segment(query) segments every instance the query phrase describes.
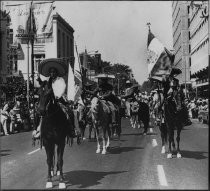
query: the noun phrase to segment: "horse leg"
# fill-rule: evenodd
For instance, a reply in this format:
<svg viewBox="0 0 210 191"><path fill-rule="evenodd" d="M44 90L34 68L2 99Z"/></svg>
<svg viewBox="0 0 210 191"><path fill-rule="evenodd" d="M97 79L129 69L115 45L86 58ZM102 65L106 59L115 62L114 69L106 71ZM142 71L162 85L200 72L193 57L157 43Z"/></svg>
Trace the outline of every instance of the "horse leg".
<svg viewBox="0 0 210 191"><path fill-rule="evenodd" d="M89 136L88 138L90 141L91 137L92 129L92 125L88 124L89 132Z"/></svg>
<svg viewBox="0 0 210 191"><path fill-rule="evenodd" d="M177 135L176 139L177 143L177 158L181 158L181 155L179 146L180 140L180 132L181 134L182 125L180 124L177 128Z"/></svg>
<svg viewBox="0 0 210 191"><path fill-rule="evenodd" d="M103 147L102 154L106 154L106 129L105 128L101 131L104 131L102 133L102 137Z"/></svg>
<svg viewBox="0 0 210 191"><path fill-rule="evenodd" d="M97 147L96 153L98 153L96 154L100 153L100 146L99 137L99 133L98 129L95 129L96 133Z"/></svg>
<svg viewBox="0 0 210 191"><path fill-rule="evenodd" d="M136 115L138 127L139 130L141 127L140 122L138 114Z"/></svg>
<svg viewBox="0 0 210 191"><path fill-rule="evenodd" d="M46 188L52 188L53 184L52 186L52 173L51 171L53 167L53 165L54 151L55 145L51 143L47 144L45 144L45 149L47 157L48 171L48 175L47 179Z"/></svg>
<svg viewBox="0 0 210 191"><path fill-rule="evenodd" d="M117 130L118 140L118 144L120 148L121 145L121 138L120 140L121 134L121 119L120 112L117 119L118 123Z"/></svg>
<svg viewBox="0 0 210 191"><path fill-rule="evenodd" d="M169 128L174 128L172 126L167 128L169 129L169 141L168 145L169 143L168 147L168 151L167 158L172 158L172 156L171 145L173 137L172 138L173 132L171 132L175 130Z"/></svg>
<svg viewBox="0 0 210 191"><path fill-rule="evenodd" d="M166 134L165 129L165 124L163 123L162 122L159 126L159 128L161 133L162 147L161 153L164 154L165 154L165 142L166 144L165 136L165 132Z"/></svg>
<svg viewBox="0 0 210 191"><path fill-rule="evenodd" d="M65 142L61 142L63 143L58 144L57 151L57 159L58 157L57 165L58 169L57 167L57 174L59 177L59 188L62 189L66 188L66 186L64 181L63 172L63 168L62 170L63 166L63 157L65 145Z"/></svg>
<svg viewBox="0 0 210 191"><path fill-rule="evenodd" d="M143 118L144 130L143 134L146 135L148 130L149 122L148 120L144 119Z"/></svg>
<svg viewBox="0 0 210 191"><path fill-rule="evenodd" d="M106 148L107 150L110 146L110 142L111 132L111 128L110 130L109 125L107 125L108 127L107 131L108 135L107 144L106 143Z"/></svg>

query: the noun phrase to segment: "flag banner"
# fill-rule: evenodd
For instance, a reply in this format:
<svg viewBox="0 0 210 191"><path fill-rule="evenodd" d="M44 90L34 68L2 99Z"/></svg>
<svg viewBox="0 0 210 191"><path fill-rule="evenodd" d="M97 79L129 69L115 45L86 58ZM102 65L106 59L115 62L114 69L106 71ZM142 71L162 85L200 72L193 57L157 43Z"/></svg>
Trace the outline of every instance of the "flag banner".
<svg viewBox="0 0 210 191"><path fill-rule="evenodd" d="M155 76L159 76L166 75L170 74L172 67L174 59L174 55L164 47L162 43L149 31L148 42L148 60L147 58L148 64L148 72L150 77Z"/></svg>
<svg viewBox="0 0 210 191"><path fill-rule="evenodd" d="M75 48L75 55L76 55L78 56L75 56L74 72L75 89L74 103L75 102L76 102L80 99L82 92L82 77L80 67L79 55L78 55L77 48Z"/></svg>
<svg viewBox="0 0 210 191"><path fill-rule="evenodd" d="M67 98L70 102L70 100L73 101L74 101L75 94L75 90L73 89L75 89L74 85L75 87L74 75L73 70L74 72L74 68L71 67L70 62L69 64L68 75L68 79L67 94Z"/></svg>
<svg viewBox="0 0 210 191"><path fill-rule="evenodd" d="M5 5L5 7L10 16L11 20L11 23L10 28L14 29L13 30L13 35L14 43L18 43L17 35L26 33L26 31L27 21L30 13L30 9L31 3L29 2L23 4L19 3L15 4L10 5L12 4Z"/></svg>
<svg viewBox="0 0 210 191"><path fill-rule="evenodd" d="M15 2L17 3L12 2L8 2L5 6L6 11L10 13L9 14L11 18L11 24L10 28L14 29L13 30L13 36L14 42L18 42L17 36L21 37L21 35L26 34L27 30L27 21L29 22L28 17L29 19L31 5L32 5L33 13L33 22L35 26L37 36L42 35L43 35L43 31L45 33L51 33L52 31L52 17L55 11L54 10L53 2L52 1L48 2L36 2L36 1L32 3L30 2L31 1L22 3Z"/></svg>

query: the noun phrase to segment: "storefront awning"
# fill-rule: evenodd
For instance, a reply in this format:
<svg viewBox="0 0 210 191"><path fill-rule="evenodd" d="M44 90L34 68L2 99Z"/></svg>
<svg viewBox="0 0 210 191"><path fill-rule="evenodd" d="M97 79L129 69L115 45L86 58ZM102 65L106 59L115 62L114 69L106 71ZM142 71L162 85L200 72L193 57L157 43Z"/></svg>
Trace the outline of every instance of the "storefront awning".
<svg viewBox="0 0 210 191"><path fill-rule="evenodd" d="M203 82L205 83L197 84L196 83L195 87L199 87L207 85L209 85L209 82Z"/></svg>

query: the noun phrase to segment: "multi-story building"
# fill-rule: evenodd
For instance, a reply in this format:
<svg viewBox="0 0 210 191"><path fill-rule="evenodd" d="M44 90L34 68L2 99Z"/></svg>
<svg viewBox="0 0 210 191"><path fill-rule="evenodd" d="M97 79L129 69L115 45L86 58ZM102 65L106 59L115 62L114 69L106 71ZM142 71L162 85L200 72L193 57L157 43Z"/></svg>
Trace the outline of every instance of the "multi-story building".
<svg viewBox="0 0 210 191"><path fill-rule="evenodd" d="M6 81L6 77L11 74L11 68L9 60L10 59L9 50L10 45L9 40L9 32L10 18L7 12L5 11L0 10L0 24L1 22L0 29L0 43L1 47L0 52L0 84L5 83Z"/></svg>
<svg viewBox="0 0 210 191"><path fill-rule="evenodd" d="M208 12L208 1L203 1L201 5L195 6L190 6L189 23L190 42L191 48L190 54L191 56L190 60L191 64L191 68L190 72L192 80L194 77L195 81L195 85L194 86L197 90L197 96L200 97L208 97L209 91L209 76L208 72L209 68L208 47L209 47L208 20L209 19Z"/></svg>
<svg viewBox="0 0 210 191"><path fill-rule="evenodd" d="M101 54L97 53L88 53L85 49L85 52L80 53L80 61L82 68L83 73L84 81L96 81L98 80L94 77L100 73L101 73Z"/></svg>
<svg viewBox="0 0 210 191"><path fill-rule="evenodd" d="M190 56L189 51L190 53L189 34L189 28L188 30L189 22L188 16L189 14L189 2L185 1L173 1L172 4L172 18L173 38L173 47L175 56L174 65L176 67L180 69L181 69L182 73L176 77L179 79L180 84L181 84L185 85L190 83Z"/></svg>
<svg viewBox="0 0 210 191"><path fill-rule="evenodd" d="M34 72L37 73L39 64L43 59L52 58L63 58L67 64L70 62L72 63L74 59L74 35L73 37L74 30L56 11L55 7L52 2L34 2L33 7L33 11L35 19L36 33L34 40ZM24 15L29 15L29 11L30 2L23 4L15 5L11 3L4 6L10 11L11 21L12 25L11 25L13 36L13 45L18 47L18 55L17 70L22 71L24 78L27 79L27 74L31 75L32 70L31 63L31 43L28 44L28 38L26 38L27 34L26 26L23 25L23 21L27 22L28 17ZM39 85L35 81L35 85ZM20 22L19 24L16 22Z"/></svg>

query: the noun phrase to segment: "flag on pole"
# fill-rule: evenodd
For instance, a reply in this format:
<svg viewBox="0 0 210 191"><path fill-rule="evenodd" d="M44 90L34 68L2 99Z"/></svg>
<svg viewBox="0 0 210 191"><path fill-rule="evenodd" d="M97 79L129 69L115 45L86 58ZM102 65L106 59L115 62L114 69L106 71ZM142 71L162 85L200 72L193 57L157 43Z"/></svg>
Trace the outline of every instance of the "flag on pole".
<svg viewBox="0 0 210 191"><path fill-rule="evenodd" d="M77 48L75 45L76 55L77 55L75 59L74 74L75 85L75 89L74 102L78 101L78 99L79 101L81 96L82 90L82 75L81 70L79 57L77 49Z"/></svg>
<svg viewBox="0 0 210 191"><path fill-rule="evenodd" d="M37 29L36 27L36 23L33 8L34 10L33 0L31 3L29 15L26 26L26 30L28 34L36 34Z"/></svg>
<svg viewBox="0 0 210 191"><path fill-rule="evenodd" d="M168 50L164 47L162 43L152 34L150 29L149 28L148 40L147 44L148 52L148 60L147 58L148 64L148 69L149 77L156 76L161 76L170 74L172 67L174 59L174 55Z"/></svg>
<svg viewBox="0 0 210 191"><path fill-rule="evenodd" d="M69 101L71 101L69 100L74 101L75 92L74 88L75 89L74 73L73 70L74 72L74 68L71 67L74 65L72 65L69 63L68 69L69 67L68 76L68 81L67 94L67 98Z"/></svg>

